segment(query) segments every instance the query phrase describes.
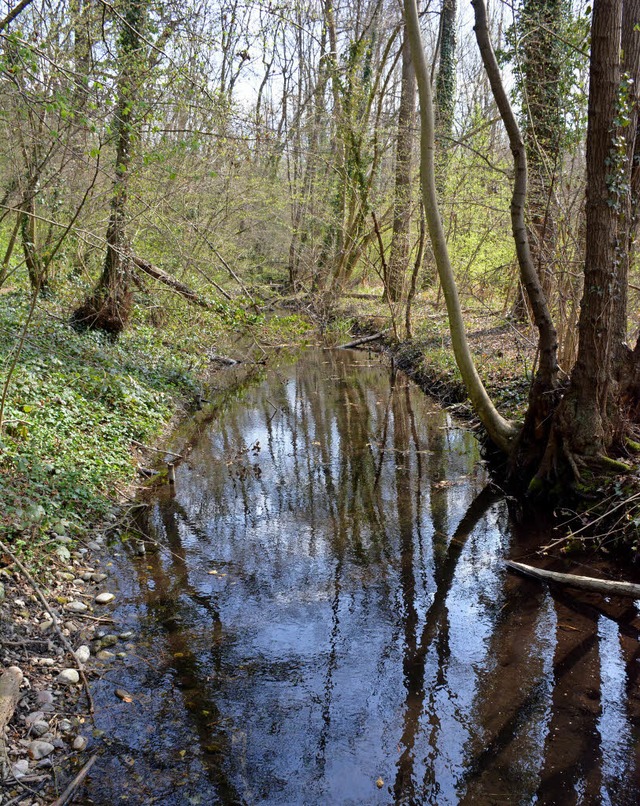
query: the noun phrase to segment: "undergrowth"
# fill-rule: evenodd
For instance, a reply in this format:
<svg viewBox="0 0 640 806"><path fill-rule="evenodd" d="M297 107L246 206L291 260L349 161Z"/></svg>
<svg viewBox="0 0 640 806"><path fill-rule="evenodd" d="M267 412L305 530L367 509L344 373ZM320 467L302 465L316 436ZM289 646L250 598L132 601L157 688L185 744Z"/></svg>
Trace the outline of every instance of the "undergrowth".
<svg viewBox="0 0 640 806"><path fill-rule="evenodd" d="M254 337L273 343L305 333L306 323L289 316L279 332L277 318L271 322L231 306L214 313L185 313L184 306L165 306L160 328L148 323L149 315L141 308L132 326L115 343L98 332L77 333L67 322L63 304L49 299L38 305L8 387L0 443L0 492L3 504L0 520L0 538L32 563L41 563L52 550L64 561L69 556L63 538L80 538L113 515L122 492L135 480L137 471L132 449L137 443L152 444L178 409L189 410L203 393L210 367L209 353L239 352L237 341L250 330ZM4 386L30 303L25 292L18 291L0 296L0 383ZM185 316L189 316L189 327L185 327ZM240 357L246 357L246 344Z"/></svg>

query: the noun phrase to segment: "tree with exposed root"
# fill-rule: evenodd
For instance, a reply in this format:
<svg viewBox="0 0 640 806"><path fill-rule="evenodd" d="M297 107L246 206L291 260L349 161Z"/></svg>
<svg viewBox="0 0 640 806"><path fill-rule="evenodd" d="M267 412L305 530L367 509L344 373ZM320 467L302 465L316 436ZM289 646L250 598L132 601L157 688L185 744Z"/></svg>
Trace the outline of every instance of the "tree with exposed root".
<svg viewBox="0 0 640 806"><path fill-rule="evenodd" d="M116 336L125 328L130 315L132 304L131 282L133 267L130 242L127 227L127 206L136 110L141 88L141 63L145 58L144 39L142 33L147 13L146 0L126 0L121 18L121 25L117 101L113 124L113 132L116 145L115 170L110 214L106 236L106 252L102 273L92 294L73 314L72 318L75 325L82 328L99 329Z"/></svg>
<svg viewBox="0 0 640 806"><path fill-rule="evenodd" d="M434 170L434 122L430 74L422 46L416 0L405 0L404 6L418 83L421 111L422 189L433 249L447 305L455 357L472 402L492 442L510 457L514 472L536 483L552 478L577 480L584 464L611 464L609 457L638 422L638 406L640 345L633 352L626 346L628 253L632 223L630 189L638 110L638 81L640 77L640 0L595 0L593 9L587 144L587 232L584 291L579 326L579 353L567 390L560 390L557 381L556 335L545 296L531 256L524 219L524 205L527 189L527 167L524 143L501 81L489 38L484 0L472 0L476 16L476 34L494 96L507 131L514 159L515 181L511 207L512 223L521 276L539 333L539 367L532 389L524 427L505 420L496 410L480 380L467 345L461 311L439 215Z"/></svg>

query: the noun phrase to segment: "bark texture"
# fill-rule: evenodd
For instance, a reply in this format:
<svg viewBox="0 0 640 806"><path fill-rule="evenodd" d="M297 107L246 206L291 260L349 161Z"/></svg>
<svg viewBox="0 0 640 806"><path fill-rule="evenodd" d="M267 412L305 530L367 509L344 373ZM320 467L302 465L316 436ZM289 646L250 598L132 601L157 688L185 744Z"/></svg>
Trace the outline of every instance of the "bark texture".
<svg viewBox="0 0 640 806"><path fill-rule="evenodd" d="M132 264L127 226L128 190L132 157L132 137L135 111L140 89L140 65L144 43L142 31L146 15L146 0L128 0L122 23L120 62L117 103L113 127L116 145L115 174L110 216L106 236L107 249L102 274L92 295L74 312L72 319L75 325L85 328L99 329L116 336L126 327L132 307L132 295L131 286Z"/></svg>
<svg viewBox="0 0 640 806"><path fill-rule="evenodd" d="M393 301L397 301L403 297L405 278L410 258L411 244L412 191L412 172L416 93L416 82L409 40L405 32L402 48L402 77L396 146L395 187L393 230L389 260L387 284L388 296Z"/></svg>
<svg viewBox="0 0 640 806"><path fill-rule="evenodd" d="M621 438L626 426L622 398L621 377L629 374L628 362L633 356L625 345L627 321L627 287L631 168L637 121L637 101L635 88L640 77L640 0L596 0L593 11L587 151L586 252L584 291L580 311L578 357L572 373L570 387L557 412L555 443L549 446L548 454L550 458L560 449L574 458L574 473L582 458L591 459L607 452ZM623 64L621 56L623 41L626 47Z"/></svg>
<svg viewBox="0 0 640 806"><path fill-rule="evenodd" d="M467 341L458 294L448 252L445 234L439 211L435 181L434 147L435 139L435 125L432 99L430 70L426 60L422 44L416 0L404 0L405 17L417 79L420 104L421 136L421 183L429 234L447 308L453 351L471 401L491 440L505 453L509 452L518 433L518 428L499 414L488 395L477 372Z"/></svg>

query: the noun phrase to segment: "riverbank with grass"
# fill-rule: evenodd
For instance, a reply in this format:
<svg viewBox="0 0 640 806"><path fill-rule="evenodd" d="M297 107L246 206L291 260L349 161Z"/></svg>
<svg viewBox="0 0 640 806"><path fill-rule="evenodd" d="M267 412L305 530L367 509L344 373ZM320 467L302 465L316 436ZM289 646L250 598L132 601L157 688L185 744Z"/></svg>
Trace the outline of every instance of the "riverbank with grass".
<svg viewBox="0 0 640 806"><path fill-rule="evenodd" d="M86 763L91 743L91 658L125 652L126 638L115 633L108 611L116 581L111 579L106 535L117 535L122 514L148 483L167 483L165 444L189 438L193 424L214 414L216 403L285 347L303 345L311 332L311 325L295 314L269 319L230 306L214 312L187 311L180 303L163 307L161 327L148 310L141 309L135 324L115 342L96 332L76 332L67 321L68 304L49 298L39 302L26 329L31 301L26 293L17 291L0 295L0 356L2 360L2 426L0 450L0 485L3 504L0 520L0 640L3 669L14 670L5 680L10 689L20 686L6 700L8 724L2 762L2 802L49 803L61 794L61 785ZM0 716L3 701L0 677ZM239 362L230 370L230 359Z"/></svg>

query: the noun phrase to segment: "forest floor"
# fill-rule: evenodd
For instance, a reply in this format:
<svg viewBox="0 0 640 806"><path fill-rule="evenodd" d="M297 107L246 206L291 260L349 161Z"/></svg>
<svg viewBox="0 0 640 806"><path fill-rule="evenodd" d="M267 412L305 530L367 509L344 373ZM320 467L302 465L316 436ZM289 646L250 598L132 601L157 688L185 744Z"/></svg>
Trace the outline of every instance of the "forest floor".
<svg viewBox="0 0 640 806"><path fill-rule="evenodd" d="M384 346L398 366L454 414L474 420L451 352L446 317L436 300L420 299L415 304L413 340L395 344L389 308L377 297L345 298L322 315L293 300L293 311L254 315L230 306L214 314L190 310L187 329L182 301L169 301L159 322L155 309L139 309L133 326L115 343L96 334L75 332L65 321L66 301L47 300L37 307L29 329L23 333L29 302L25 293L0 295L0 354L4 392L0 453L0 484L3 506L0 518L0 647L2 667L18 666L24 675L20 701L8 726L6 748L0 748L0 804L49 804L89 758L92 734L90 704L80 670L91 680L93 658L125 656L135 638L119 633L109 614L110 585L107 540L124 530L126 513L146 485L167 482L167 464L173 455L164 446L180 451L203 419L214 416L216 405L251 372L258 372L282 350L296 350L308 344L340 346L362 333L385 332ZM486 386L505 415L516 418L524 411L535 361L535 341L529 327L512 323L480 303L466 310L471 346ZM227 373L226 356L242 362L245 372Z"/></svg>

